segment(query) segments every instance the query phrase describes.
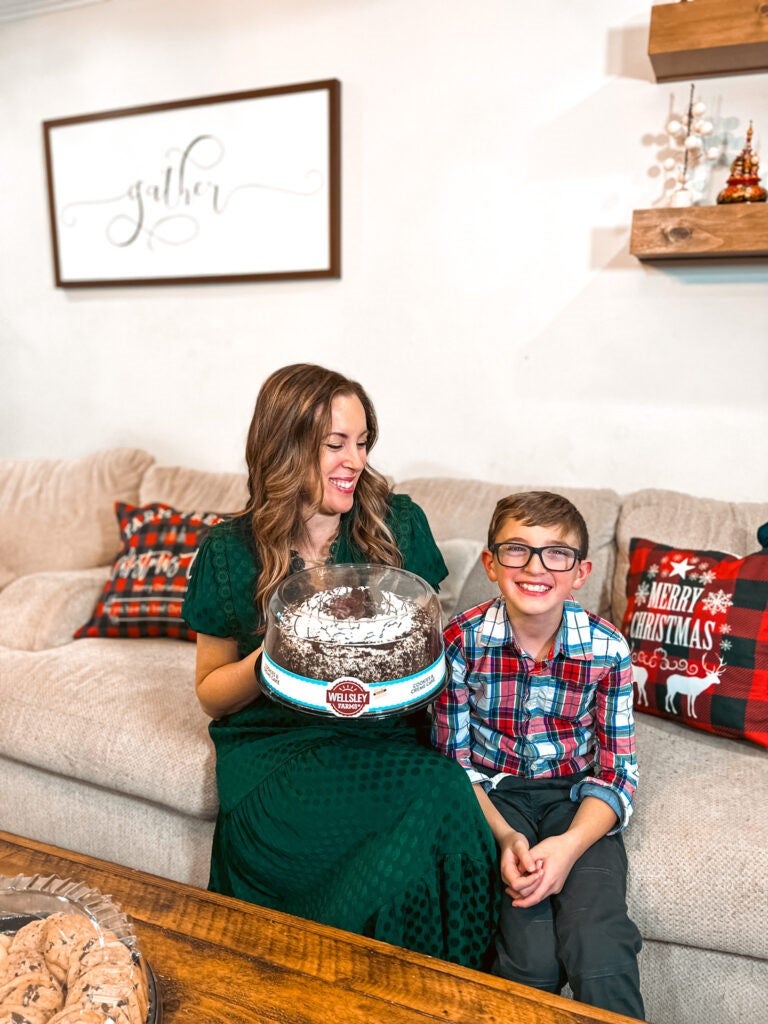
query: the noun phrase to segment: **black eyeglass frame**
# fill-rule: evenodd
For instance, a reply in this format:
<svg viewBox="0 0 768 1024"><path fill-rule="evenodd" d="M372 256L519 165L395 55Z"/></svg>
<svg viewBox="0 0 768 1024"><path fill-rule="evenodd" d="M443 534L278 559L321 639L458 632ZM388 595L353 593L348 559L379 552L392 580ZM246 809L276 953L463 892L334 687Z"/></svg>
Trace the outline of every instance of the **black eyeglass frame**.
<svg viewBox="0 0 768 1024"><path fill-rule="evenodd" d="M580 549L564 544L555 544L536 547L518 541L509 541L493 543L489 549L493 555L499 562L499 564L507 568L525 568L530 562L534 555L538 555L542 565L547 571L558 572L567 572L572 570L577 562L583 560ZM499 558L498 549L510 545L525 548L529 551L528 557L522 564L512 566L505 563ZM573 562L566 568L553 568L545 563L544 552L553 549L571 552L574 556Z"/></svg>

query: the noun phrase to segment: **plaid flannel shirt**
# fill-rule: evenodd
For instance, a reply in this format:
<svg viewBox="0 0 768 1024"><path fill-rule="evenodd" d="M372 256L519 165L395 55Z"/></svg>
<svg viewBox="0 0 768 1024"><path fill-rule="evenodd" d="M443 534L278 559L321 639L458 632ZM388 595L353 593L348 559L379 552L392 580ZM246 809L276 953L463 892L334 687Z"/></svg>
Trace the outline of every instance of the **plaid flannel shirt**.
<svg viewBox="0 0 768 1024"><path fill-rule="evenodd" d="M625 829L631 815L638 776L634 736L632 673L628 643L610 623L583 610L574 600L565 601L563 619L549 659L538 663L518 647L501 596L454 617L444 631L446 652L451 668L451 679L433 706L432 740L437 749L465 766L471 781L492 789L507 773L528 778L565 777L589 770L590 774L572 787L571 798L577 801L590 794L611 805L620 822L613 832Z"/></svg>

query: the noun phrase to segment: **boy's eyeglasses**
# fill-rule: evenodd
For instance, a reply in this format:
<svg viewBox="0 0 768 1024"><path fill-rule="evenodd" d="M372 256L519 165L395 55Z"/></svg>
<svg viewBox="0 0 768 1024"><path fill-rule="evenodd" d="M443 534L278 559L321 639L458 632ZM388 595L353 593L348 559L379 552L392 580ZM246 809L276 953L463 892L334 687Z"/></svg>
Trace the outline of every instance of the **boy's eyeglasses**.
<svg viewBox="0 0 768 1024"><path fill-rule="evenodd" d="M565 545L549 545L541 547L535 547L519 542L502 542L491 545L490 550L495 556L501 565L510 568L523 568L528 564L534 555L538 555L545 569L555 572L570 571L581 557L581 550Z"/></svg>

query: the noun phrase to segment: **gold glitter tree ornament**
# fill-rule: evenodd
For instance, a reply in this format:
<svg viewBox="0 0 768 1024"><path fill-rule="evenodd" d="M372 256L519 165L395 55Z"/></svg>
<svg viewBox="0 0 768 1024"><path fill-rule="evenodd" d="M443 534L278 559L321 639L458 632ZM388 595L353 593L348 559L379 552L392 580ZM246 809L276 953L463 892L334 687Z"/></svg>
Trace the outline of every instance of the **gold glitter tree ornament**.
<svg viewBox="0 0 768 1024"><path fill-rule="evenodd" d="M745 146L732 163L730 173L726 187L717 195L717 204L748 203L765 202L768 196L767 190L759 185L760 179L758 172L759 161L757 156L752 149L753 126L751 120L746 135Z"/></svg>

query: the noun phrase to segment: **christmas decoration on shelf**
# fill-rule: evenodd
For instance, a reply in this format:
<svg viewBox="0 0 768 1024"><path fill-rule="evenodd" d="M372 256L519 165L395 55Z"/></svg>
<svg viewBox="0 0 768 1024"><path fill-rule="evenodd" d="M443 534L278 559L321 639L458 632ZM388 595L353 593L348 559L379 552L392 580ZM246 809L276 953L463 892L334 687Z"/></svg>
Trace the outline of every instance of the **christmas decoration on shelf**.
<svg viewBox="0 0 768 1024"><path fill-rule="evenodd" d="M662 165L667 172L675 174L668 181L673 182L673 190L670 197L669 205L673 207L685 207L693 205L697 197L695 185L693 178L695 169L705 161L713 162L720 156L720 149L716 145L705 148L704 140L714 132L713 121L704 118L708 108L702 101L694 101L695 85L691 84L687 114L682 118L673 115L667 123L666 130L672 145L677 151L664 159Z"/></svg>
<svg viewBox="0 0 768 1024"><path fill-rule="evenodd" d="M731 168L726 187L717 195L717 204L750 203L765 202L768 197L767 190L759 185L760 179L758 173L759 161L757 156L752 149L753 126L751 120L746 135L745 146L733 162Z"/></svg>

